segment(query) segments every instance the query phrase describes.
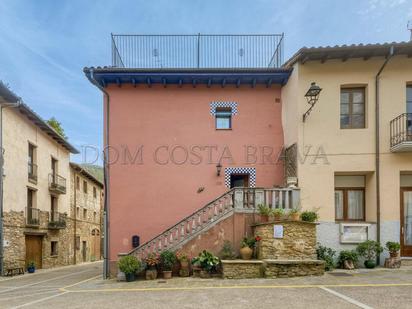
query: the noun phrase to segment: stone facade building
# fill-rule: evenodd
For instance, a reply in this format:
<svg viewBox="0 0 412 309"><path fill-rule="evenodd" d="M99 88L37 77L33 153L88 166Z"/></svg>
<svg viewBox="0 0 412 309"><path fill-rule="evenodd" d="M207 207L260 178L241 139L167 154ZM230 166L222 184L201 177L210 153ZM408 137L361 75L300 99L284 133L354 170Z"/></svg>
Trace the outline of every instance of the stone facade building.
<svg viewBox="0 0 412 309"><path fill-rule="evenodd" d="M65 181L69 176L69 164L70 154L79 152L71 145L6 87L0 83L0 95L2 127L3 173L3 198L2 202L3 218L3 234L2 232L4 269L16 267L24 267L29 261L34 261L37 268L47 268L59 265L66 265L71 263L70 256L74 253L70 235L71 224L67 219L70 215L69 202L70 182Z"/></svg>
<svg viewBox="0 0 412 309"><path fill-rule="evenodd" d="M2 202L3 216L3 229L0 233L3 244L3 272L10 268L25 267L31 260L36 264L36 268L48 268L101 259L100 247L101 227L102 183L78 165L70 162L70 154L79 152L45 122L4 85L0 82L0 95L2 130L3 165L3 198ZM81 191L75 183L75 177L81 186Z"/></svg>
<svg viewBox="0 0 412 309"><path fill-rule="evenodd" d="M103 220L102 215L103 211L103 184L92 174L80 165L74 163L70 163L70 182L73 189L70 193L70 205L72 226L75 231L74 245L76 249L76 254L73 262L75 263L100 260L102 256L102 226Z"/></svg>

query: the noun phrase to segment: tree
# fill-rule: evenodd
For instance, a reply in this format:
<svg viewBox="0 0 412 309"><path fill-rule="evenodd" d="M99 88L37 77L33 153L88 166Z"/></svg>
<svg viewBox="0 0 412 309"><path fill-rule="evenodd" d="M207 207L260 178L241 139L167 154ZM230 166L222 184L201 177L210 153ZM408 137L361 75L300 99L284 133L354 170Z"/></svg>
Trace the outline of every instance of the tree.
<svg viewBox="0 0 412 309"><path fill-rule="evenodd" d="M48 126L49 124L59 135L65 139L69 139L68 138L65 133L64 129L62 128L61 124L55 117L51 117L48 121L47 119Z"/></svg>

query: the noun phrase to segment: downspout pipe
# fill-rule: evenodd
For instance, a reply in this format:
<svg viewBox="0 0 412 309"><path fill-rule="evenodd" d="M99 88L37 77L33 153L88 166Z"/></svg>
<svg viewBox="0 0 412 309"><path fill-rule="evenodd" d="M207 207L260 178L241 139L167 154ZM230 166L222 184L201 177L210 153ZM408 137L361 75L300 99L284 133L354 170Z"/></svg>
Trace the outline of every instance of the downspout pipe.
<svg viewBox="0 0 412 309"><path fill-rule="evenodd" d="M109 156L108 152L104 152L103 160L104 164L104 200L103 223L103 231L104 235L103 250L103 279L107 279L110 275L109 254L109 222L110 204L109 206L110 197L109 178L110 178L108 162L109 162ZM109 140L110 98L109 94L98 82L95 78L94 73L94 68L86 69L85 68L84 72L88 80L100 90L104 95L106 103L106 115L105 132L104 131L105 138L105 142L104 140L105 147L109 147Z"/></svg>
<svg viewBox="0 0 412 309"><path fill-rule="evenodd" d="M16 98L16 101L11 103L6 103L0 104L0 162L0 275L2 276L4 273L4 241L3 210L4 209L3 202L3 190L4 160L3 137L3 108L11 107L18 108L22 102L20 98Z"/></svg>
<svg viewBox="0 0 412 309"><path fill-rule="evenodd" d="M380 95L380 76L386 66L394 54L394 46L391 46L388 54L384 62L375 77L375 160L376 182L376 205L377 227L377 242L380 243L381 241L381 214L380 191ZM380 255L377 255L377 264L380 265Z"/></svg>

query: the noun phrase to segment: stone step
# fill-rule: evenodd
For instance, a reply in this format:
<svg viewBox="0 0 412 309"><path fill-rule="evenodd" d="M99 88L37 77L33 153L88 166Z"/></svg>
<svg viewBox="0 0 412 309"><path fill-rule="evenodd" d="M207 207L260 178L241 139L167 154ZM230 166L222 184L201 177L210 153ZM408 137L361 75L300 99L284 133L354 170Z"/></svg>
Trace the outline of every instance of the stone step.
<svg viewBox="0 0 412 309"><path fill-rule="evenodd" d="M412 258L406 257L402 257L401 260L401 266L412 266Z"/></svg>

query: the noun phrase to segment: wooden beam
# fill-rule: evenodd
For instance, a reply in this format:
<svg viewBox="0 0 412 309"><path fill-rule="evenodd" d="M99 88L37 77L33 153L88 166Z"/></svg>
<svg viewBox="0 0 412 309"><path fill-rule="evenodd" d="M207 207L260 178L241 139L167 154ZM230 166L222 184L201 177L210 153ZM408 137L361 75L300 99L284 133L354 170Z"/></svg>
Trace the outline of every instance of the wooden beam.
<svg viewBox="0 0 412 309"><path fill-rule="evenodd" d="M103 88L106 88L106 83L104 79L102 79L101 82Z"/></svg>
<svg viewBox="0 0 412 309"><path fill-rule="evenodd" d="M182 79L179 79L179 87L182 88L183 83Z"/></svg>
<svg viewBox="0 0 412 309"><path fill-rule="evenodd" d="M301 61L301 63L302 65L306 63L309 59L309 56L305 56Z"/></svg>
<svg viewBox="0 0 412 309"><path fill-rule="evenodd" d="M165 89L167 86L167 82L166 78L162 78L162 83Z"/></svg>
<svg viewBox="0 0 412 309"><path fill-rule="evenodd" d="M236 85L237 88L239 88L241 83L241 81L242 80L238 79Z"/></svg>
<svg viewBox="0 0 412 309"><path fill-rule="evenodd" d="M252 82L252 88L255 88L256 84L256 79L253 79Z"/></svg>
<svg viewBox="0 0 412 309"><path fill-rule="evenodd" d="M269 79L266 86L267 88L271 87L272 83L272 79Z"/></svg>
<svg viewBox="0 0 412 309"><path fill-rule="evenodd" d="M120 86L121 88L121 83L119 77L118 79L117 77L116 82L119 88Z"/></svg>
<svg viewBox="0 0 412 309"><path fill-rule="evenodd" d="M136 80L133 78L131 79L133 87L137 88L136 87Z"/></svg>
<svg viewBox="0 0 412 309"><path fill-rule="evenodd" d="M197 80L195 79L193 79L192 82L193 87L196 88Z"/></svg>
<svg viewBox="0 0 412 309"><path fill-rule="evenodd" d="M222 82L222 88L224 88L226 84L226 79L223 79Z"/></svg>
<svg viewBox="0 0 412 309"><path fill-rule="evenodd" d="M208 80L207 87L210 88L212 84L212 81L210 77Z"/></svg>
<svg viewBox="0 0 412 309"><path fill-rule="evenodd" d="M146 82L149 88L153 85L151 83L151 79L149 76L146 80Z"/></svg>

